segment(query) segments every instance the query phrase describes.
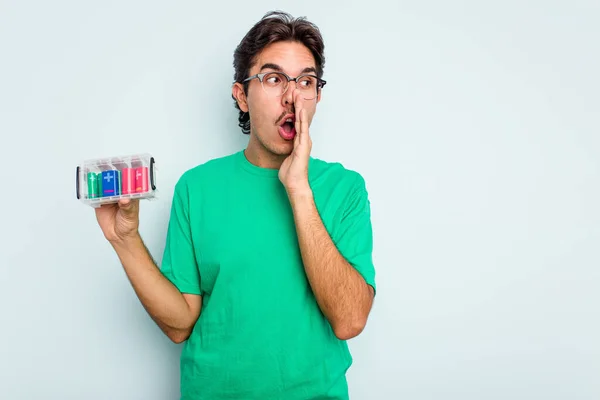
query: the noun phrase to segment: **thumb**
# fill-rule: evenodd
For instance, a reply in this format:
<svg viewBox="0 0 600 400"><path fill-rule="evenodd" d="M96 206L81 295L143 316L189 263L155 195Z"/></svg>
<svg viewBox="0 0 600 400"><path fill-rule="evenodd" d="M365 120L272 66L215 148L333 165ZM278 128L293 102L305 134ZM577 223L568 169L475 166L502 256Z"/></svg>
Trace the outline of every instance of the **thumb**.
<svg viewBox="0 0 600 400"><path fill-rule="evenodd" d="M125 214L125 215L129 216L135 213L137 208L137 200L138 199L134 200L127 198L122 198L124 199L119 199L118 203L120 210L122 210Z"/></svg>

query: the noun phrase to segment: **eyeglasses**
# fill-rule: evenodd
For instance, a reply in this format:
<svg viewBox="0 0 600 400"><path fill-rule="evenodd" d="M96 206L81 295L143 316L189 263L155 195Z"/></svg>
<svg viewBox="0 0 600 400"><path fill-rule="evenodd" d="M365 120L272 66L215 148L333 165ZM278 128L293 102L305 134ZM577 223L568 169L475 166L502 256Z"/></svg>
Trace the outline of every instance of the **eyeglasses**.
<svg viewBox="0 0 600 400"><path fill-rule="evenodd" d="M265 73L260 73L247 78L242 82L244 83L256 78L258 78L264 90L268 95L276 97L282 96L287 90L290 81L295 81L297 89L302 93L302 97L306 100L312 100L316 98L319 90L325 86L326 81L311 74L304 74L297 77L293 78L282 72L269 72Z"/></svg>

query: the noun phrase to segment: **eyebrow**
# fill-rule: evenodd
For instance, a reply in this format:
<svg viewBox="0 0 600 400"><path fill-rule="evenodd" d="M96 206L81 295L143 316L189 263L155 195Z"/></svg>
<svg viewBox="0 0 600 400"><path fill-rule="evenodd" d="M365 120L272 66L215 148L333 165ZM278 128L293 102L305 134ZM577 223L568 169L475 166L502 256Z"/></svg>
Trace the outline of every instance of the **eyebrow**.
<svg viewBox="0 0 600 400"><path fill-rule="evenodd" d="M284 70L278 65L273 63L266 63L261 67L260 71L262 71L265 69L272 69L281 72ZM308 73L313 72L311 73L316 73L316 69L313 67L305 67L301 72L301 74Z"/></svg>

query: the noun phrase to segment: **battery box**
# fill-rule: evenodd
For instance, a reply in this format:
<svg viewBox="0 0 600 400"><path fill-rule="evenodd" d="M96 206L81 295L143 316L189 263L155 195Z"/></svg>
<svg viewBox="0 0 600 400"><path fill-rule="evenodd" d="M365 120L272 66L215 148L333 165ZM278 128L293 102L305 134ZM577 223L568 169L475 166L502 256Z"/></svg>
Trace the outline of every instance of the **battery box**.
<svg viewBox="0 0 600 400"><path fill-rule="evenodd" d="M76 198L86 204L95 208L108 203L117 203L121 198L144 199L152 199L156 197L156 169L154 157L146 153L123 156L101 158L86 160L76 167Z"/></svg>

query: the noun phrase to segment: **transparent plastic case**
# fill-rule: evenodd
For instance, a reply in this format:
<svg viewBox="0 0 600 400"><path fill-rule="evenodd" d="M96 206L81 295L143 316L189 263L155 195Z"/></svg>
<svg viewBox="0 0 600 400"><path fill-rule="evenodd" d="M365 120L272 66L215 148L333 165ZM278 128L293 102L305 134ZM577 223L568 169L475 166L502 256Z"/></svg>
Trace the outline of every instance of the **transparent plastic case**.
<svg viewBox="0 0 600 400"><path fill-rule="evenodd" d="M156 169L154 157L146 153L123 156L101 158L86 160L76 167L76 195L78 200L95 208L99 207L103 204L118 202L121 198L144 199L154 199L157 193L156 184Z"/></svg>

